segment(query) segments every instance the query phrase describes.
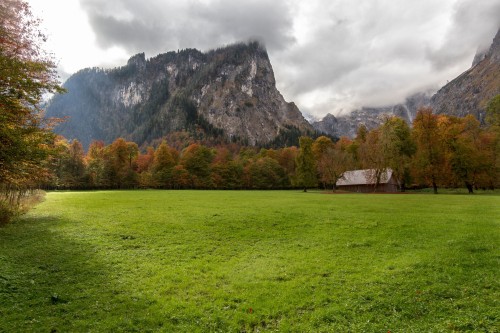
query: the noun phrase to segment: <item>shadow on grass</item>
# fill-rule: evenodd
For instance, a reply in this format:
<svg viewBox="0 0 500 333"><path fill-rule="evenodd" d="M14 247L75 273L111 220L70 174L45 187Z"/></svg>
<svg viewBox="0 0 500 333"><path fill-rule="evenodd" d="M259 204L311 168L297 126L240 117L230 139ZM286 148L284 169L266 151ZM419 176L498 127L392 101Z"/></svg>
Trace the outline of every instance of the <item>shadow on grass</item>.
<svg viewBox="0 0 500 333"><path fill-rule="evenodd" d="M49 217L38 218L32 217L24 217L0 229L0 332L26 332L93 331L139 331L141 326L140 314L147 308L147 300L129 296L112 278L113 266L102 261L103 255L98 255L98 248L84 239L80 240L76 237L67 237L61 227L75 222Z"/></svg>

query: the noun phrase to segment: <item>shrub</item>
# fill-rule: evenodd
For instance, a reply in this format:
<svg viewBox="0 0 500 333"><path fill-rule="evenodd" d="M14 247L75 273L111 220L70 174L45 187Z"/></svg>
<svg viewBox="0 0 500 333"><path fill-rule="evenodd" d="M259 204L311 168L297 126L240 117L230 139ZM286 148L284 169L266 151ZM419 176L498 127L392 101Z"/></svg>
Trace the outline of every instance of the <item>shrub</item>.
<svg viewBox="0 0 500 333"><path fill-rule="evenodd" d="M0 225L8 223L14 214L7 203L3 201L0 201Z"/></svg>
<svg viewBox="0 0 500 333"><path fill-rule="evenodd" d="M43 201L45 196L45 192L40 190L32 190L28 191L25 191L13 193L4 193L6 192L0 194L0 225L5 224L11 221L13 217L22 214L26 213L33 207L37 204Z"/></svg>

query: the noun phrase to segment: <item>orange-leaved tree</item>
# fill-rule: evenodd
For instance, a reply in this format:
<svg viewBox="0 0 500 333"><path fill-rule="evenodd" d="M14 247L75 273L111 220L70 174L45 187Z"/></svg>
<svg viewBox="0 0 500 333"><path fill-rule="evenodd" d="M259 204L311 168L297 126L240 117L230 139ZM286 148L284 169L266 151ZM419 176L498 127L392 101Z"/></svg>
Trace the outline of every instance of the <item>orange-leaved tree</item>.
<svg viewBox="0 0 500 333"><path fill-rule="evenodd" d="M39 22L31 14L28 4L22 0L1 0L0 5L0 191L0 208L17 206L21 197L25 194L26 190L35 186L48 175L46 162L51 152L55 137L51 130L50 122L44 120L40 104L45 93L50 92L62 92L55 70L55 65L50 56L43 51L42 45L45 41L45 37L39 30ZM3 208L2 219L6 219L7 210Z"/></svg>
<svg viewBox="0 0 500 333"><path fill-rule="evenodd" d="M445 154L441 133L438 124L438 116L433 113L431 108L420 108L413 123L412 136L416 146L416 151L412 161L413 167L413 174L417 181L426 185L431 185L435 194L438 194L438 185L444 176Z"/></svg>

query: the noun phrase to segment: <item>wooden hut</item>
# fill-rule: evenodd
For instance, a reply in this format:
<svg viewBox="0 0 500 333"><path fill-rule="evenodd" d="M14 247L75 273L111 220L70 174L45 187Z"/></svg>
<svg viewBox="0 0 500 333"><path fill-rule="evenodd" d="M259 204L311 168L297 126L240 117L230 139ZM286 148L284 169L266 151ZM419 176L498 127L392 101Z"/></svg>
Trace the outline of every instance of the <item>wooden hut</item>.
<svg viewBox="0 0 500 333"><path fill-rule="evenodd" d="M337 181L336 185L338 189L351 192L369 193L372 192L397 192L399 187L397 180L394 178L392 169L387 169L379 174L378 177L375 169L367 169L363 170L358 170L348 171L344 173L342 178ZM377 183L377 177L378 179L378 186Z"/></svg>

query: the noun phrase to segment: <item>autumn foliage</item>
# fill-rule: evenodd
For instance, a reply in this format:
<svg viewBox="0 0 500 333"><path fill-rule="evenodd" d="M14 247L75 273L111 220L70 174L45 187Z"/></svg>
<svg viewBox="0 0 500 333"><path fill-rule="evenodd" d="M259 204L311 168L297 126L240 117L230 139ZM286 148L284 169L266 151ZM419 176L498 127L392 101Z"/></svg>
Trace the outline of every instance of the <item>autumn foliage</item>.
<svg viewBox="0 0 500 333"><path fill-rule="evenodd" d="M32 15L27 4L21 0L2 0L0 4L0 220L7 220L9 214L14 214L27 192L36 187L39 182L48 176L47 159L53 152L54 135L51 130L54 121L44 119L40 105L44 93L51 92L63 92L58 83L54 65L50 56L43 52L41 46L45 41L45 37L38 29L38 22Z"/></svg>
<svg viewBox="0 0 500 333"><path fill-rule="evenodd" d="M411 128L400 118L387 118L381 126L370 131L361 127L356 138L350 139L344 137L335 142L324 136L314 139L301 137L300 147L289 147L278 149L260 149L232 144L211 147L195 142L187 142L183 148L176 149L163 140L157 147L147 147L141 152L135 143L120 138L108 145L98 141L91 144L85 155L78 141L67 142L63 137L58 141L59 155L53 162L53 179L45 185L49 188L113 188L214 189L245 189L320 188L333 189L345 171L356 169L375 169L374 178L389 168L393 170L401 191L411 187L433 187L437 194L438 187L466 187L472 192L474 188L498 188L498 132L491 127L481 127L478 121L471 116L460 118L433 114L431 109L425 108L419 111Z"/></svg>

